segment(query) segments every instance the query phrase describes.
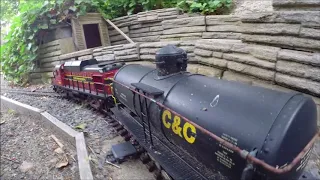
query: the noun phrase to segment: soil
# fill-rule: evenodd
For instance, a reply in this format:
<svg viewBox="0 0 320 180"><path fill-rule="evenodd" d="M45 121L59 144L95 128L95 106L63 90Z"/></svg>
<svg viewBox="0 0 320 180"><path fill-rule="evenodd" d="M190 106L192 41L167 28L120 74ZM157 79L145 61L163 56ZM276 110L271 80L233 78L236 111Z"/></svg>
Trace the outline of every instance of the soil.
<svg viewBox="0 0 320 180"><path fill-rule="evenodd" d="M28 95L4 92L0 92L5 96L23 103L42 109L44 109L63 122L77 130L85 132L86 143L92 150L88 150L90 156L93 160L91 163L91 168L95 179L154 179L153 174L148 172L147 168L142 164L140 160L134 159L128 160L120 165L121 169L115 167L104 163L105 157L111 149L111 145L123 142L122 137L119 137L110 125L104 120L107 118L86 108L85 104L76 104L64 99L58 99L54 97L49 97L45 96L41 97L37 97ZM305 170L314 176L320 179L320 139L318 138L311 155ZM45 86L32 86L24 89L32 90L37 89L36 91L52 91L50 86ZM82 124L86 124L85 128L82 130L75 127ZM14 87L15 89L19 89L18 87Z"/></svg>
<svg viewBox="0 0 320 180"><path fill-rule="evenodd" d="M10 93L10 91L4 91L0 93L7 97L26 104L42 109L46 110L46 111L74 129L80 132L84 132L88 151L91 160L91 169L95 179L154 179L153 174L149 172L139 159L130 159L119 165L122 169L119 169L105 163L104 161L109 151L111 151L111 145L123 142L122 137L119 137L115 130L106 121L106 117L98 113L88 109L85 104L77 104L65 99L59 99L55 97L43 96L32 96L24 94ZM43 91L55 93L49 85L34 85L26 88L16 87L4 87L7 88L11 88L15 90L21 90L34 91L35 93ZM79 126L83 126L83 129L79 128Z"/></svg>
<svg viewBox="0 0 320 180"><path fill-rule="evenodd" d="M0 179L62 179L67 180L79 178L78 166L76 160L76 154L63 140L59 139L64 146L63 148L63 152L56 153L55 150L59 148L56 142L51 138L52 133L36 124L33 120L20 116L11 110L7 111L2 110L0 115L1 117L0 123L1 133L1 152ZM63 163L59 165L65 165L60 168L56 167L59 163Z"/></svg>

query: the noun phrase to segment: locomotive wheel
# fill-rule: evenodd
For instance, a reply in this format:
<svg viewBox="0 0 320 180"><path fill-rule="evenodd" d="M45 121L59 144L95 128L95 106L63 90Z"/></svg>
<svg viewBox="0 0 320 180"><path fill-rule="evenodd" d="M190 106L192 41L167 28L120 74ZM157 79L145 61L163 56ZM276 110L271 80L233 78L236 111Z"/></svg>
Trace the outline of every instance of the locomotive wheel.
<svg viewBox="0 0 320 180"><path fill-rule="evenodd" d="M118 132L123 129L123 126L121 125L119 125L115 127L115 130Z"/></svg>
<svg viewBox="0 0 320 180"><path fill-rule="evenodd" d="M114 127L118 126L120 124L117 122L113 122L115 123L110 123L111 126Z"/></svg>
<svg viewBox="0 0 320 180"><path fill-rule="evenodd" d="M161 174L163 179L166 180L172 180L172 178L163 170L161 170Z"/></svg>
<svg viewBox="0 0 320 180"><path fill-rule="evenodd" d="M130 141L130 140L132 136L128 134L124 136L124 140L126 141Z"/></svg>
<svg viewBox="0 0 320 180"><path fill-rule="evenodd" d="M154 162L152 161L151 161L147 163L146 166L149 171L149 172L153 172L156 168L156 166Z"/></svg>
<svg viewBox="0 0 320 180"><path fill-rule="evenodd" d="M161 170L157 169L156 171L155 169L154 175L155 179L158 180L162 180L163 179L161 174Z"/></svg>
<svg viewBox="0 0 320 180"><path fill-rule="evenodd" d="M144 164L148 163L151 159L150 158L147 154L145 154L145 153L141 155L140 158L140 159L142 162Z"/></svg>
<svg viewBox="0 0 320 180"><path fill-rule="evenodd" d="M120 131L119 130L119 134L122 136L124 136L128 134L128 131L124 129Z"/></svg>

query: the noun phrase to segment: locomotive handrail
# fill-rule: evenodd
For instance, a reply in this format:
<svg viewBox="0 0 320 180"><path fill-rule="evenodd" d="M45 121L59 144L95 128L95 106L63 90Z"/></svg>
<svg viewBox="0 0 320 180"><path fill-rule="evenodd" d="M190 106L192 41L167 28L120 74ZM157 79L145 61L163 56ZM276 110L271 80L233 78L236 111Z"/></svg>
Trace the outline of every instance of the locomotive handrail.
<svg viewBox="0 0 320 180"><path fill-rule="evenodd" d="M320 138L320 134L319 130L304 148L294 159L290 164L283 168L275 167L249 154L250 153L246 150L242 149L235 145L223 139L211 132L197 124L166 106L163 104L157 101L156 100L145 95L128 86L121 83L113 79L112 80L112 81L126 88L155 103L159 106L165 109L170 111L174 114L181 117L183 119L187 122L193 125L205 134L211 137L215 140L219 142L223 145L238 153L242 158L254 164L262 166L263 168L276 174L282 174L288 172L299 162L312 146L319 135Z"/></svg>

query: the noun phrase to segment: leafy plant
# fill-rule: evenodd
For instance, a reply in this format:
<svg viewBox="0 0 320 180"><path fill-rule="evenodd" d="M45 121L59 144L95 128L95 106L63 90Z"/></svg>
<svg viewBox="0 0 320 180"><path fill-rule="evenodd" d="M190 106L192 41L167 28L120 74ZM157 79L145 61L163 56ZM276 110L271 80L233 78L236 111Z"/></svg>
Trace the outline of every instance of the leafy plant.
<svg viewBox="0 0 320 180"><path fill-rule="evenodd" d="M41 35L42 30L48 29L56 24L60 22L66 21L75 15L75 16L84 14L88 11L92 11L93 9L97 9L97 6L100 1L96 0L93 1L89 0L42 0L35 1L21 0L19 6L18 15L13 18L12 21L9 33L4 40L6 41L1 47L1 67L8 80L16 84L28 81L28 74L34 67L34 62L37 58L39 43L36 41Z"/></svg>
<svg viewBox="0 0 320 180"><path fill-rule="evenodd" d="M195 13L200 12L200 13L205 15L214 14L220 14L226 10L229 9L232 3L232 0L182 0L177 3L177 7L181 9L182 11L191 13Z"/></svg>
<svg viewBox="0 0 320 180"><path fill-rule="evenodd" d="M1 0L1 21L7 21L11 23L9 34L4 38L5 43L0 47L1 57L1 67L8 80L16 84L28 81L28 73L34 68L37 57L39 47L39 43L37 40L44 36L44 30L49 29L59 23L64 22L68 22L71 18L75 18L88 12L101 12L105 18L111 19L122 16L133 14L144 11L163 8L178 7L184 11L192 13L199 12L203 14L217 14L221 13L226 9L230 7L232 0L39 0L35 1L27 0Z"/></svg>

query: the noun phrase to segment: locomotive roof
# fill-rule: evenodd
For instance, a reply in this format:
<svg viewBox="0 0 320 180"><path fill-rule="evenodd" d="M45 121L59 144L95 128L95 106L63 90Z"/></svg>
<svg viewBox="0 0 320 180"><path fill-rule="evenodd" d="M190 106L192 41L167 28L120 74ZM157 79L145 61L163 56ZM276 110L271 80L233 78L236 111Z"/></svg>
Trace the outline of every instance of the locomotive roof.
<svg viewBox="0 0 320 180"><path fill-rule="evenodd" d="M124 64L123 62L109 61L108 62L104 62L97 64L89 65L84 67L83 70L84 71L96 71L100 72L102 71L104 72L112 70L117 69L123 66Z"/></svg>
<svg viewBox="0 0 320 180"><path fill-rule="evenodd" d="M108 71L122 67L125 64L121 62L111 61L99 63L98 62L96 59L90 59L92 60L74 61L69 61L65 62L64 67L66 70L74 72L87 71L105 72Z"/></svg>

